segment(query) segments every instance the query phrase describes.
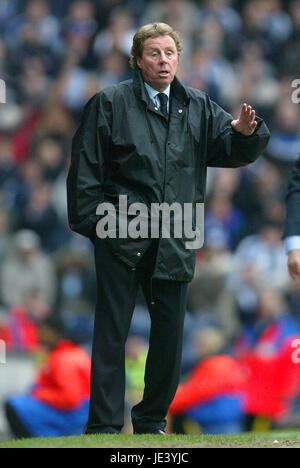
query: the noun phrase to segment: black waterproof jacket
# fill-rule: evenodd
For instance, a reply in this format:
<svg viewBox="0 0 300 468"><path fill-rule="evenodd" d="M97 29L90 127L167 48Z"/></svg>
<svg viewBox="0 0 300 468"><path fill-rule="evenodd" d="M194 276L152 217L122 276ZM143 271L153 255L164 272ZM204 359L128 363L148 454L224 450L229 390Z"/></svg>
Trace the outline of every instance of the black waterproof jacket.
<svg viewBox="0 0 300 468"><path fill-rule="evenodd" d="M253 135L245 136L233 130L230 123L234 118L210 99L207 94L199 90L183 86L176 77L171 85L169 122L150 100L139 69L131 79L103 90L94 96L85 106L80 126L73 139L71 164L67 180L68 213L70 229L94 239L96 225L101 216L96 214L97 205L104 200L117 206L119 195L128 195L128 203L141 202L150 207L150 203L193 203L204 203L207 166L235 168L254 162L265 148L269 139L269 131L263 120L257 117L258 125ZM183 281L190 281L194 274L196 250L186 249L187 238L165 238L161 235L153 278ZM152 238L108 238L107 242L117 257L134 268L150 245Z"/></svg>

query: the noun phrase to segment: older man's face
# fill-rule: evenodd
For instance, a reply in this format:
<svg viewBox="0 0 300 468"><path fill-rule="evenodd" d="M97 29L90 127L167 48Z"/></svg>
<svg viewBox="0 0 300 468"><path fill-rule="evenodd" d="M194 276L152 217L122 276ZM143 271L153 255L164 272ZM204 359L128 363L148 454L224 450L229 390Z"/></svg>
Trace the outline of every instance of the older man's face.
<svg viewBox="0 0 300 468"><path fill-rule="evenodd" d="M142 57L137 57L137 63L142 72L144 80L151 86L158 91L164 91L173 80L177 71L178 63L178 54L175 42L169 35L160 36L146 39L144 44Z"/></svg>

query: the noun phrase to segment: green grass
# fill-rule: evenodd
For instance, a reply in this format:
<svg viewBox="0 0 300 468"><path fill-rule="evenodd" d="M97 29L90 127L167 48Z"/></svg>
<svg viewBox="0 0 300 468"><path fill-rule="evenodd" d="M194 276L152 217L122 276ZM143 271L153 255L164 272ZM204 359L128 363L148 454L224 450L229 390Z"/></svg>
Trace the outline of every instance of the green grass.
<svg viewBox="0 0 300 468"><path fill-rule="evenodd" d="M246 433L238 435L205 436L199 435L179 435L173 434L165 436L153 435L129 435L125 434L115 435L88 435L54 438L37 438L16 440L0 443L0 448L145 448L149 447L164 448L300 448L300 431L273 431L262 433L258 432L254 433ZM273 444L276 439L279 444Z"/></svg>

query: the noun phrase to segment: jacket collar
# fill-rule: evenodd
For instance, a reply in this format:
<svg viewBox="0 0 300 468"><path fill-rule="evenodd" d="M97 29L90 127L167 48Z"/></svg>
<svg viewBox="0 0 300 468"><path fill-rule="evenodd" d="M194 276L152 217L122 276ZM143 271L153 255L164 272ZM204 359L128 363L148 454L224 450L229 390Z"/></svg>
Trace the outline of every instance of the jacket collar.
<svg viewBox="0 0 300 468"><path fill-rule="evenodd" d="M134 92L137 97L142 100L148 105L150 99L144 85L144 81L140 69L137 68L134 72L133 79L133 86ZM190 99L184 86L179 80L176 76L171 84L171 94L180 102L184 104L188 103Z"/></svg>
<svg viewBox="0 0 300 468"><path fill-rule="evenodd" d="M158 91L151 87L148 83L144 82L144 85L148 93L148 94L152 100L159 94L160 94L160 91ZM170 96L170 90L171 86L169 84L168 87L161 93L163 93L167 96L168 100Z"/></svg>

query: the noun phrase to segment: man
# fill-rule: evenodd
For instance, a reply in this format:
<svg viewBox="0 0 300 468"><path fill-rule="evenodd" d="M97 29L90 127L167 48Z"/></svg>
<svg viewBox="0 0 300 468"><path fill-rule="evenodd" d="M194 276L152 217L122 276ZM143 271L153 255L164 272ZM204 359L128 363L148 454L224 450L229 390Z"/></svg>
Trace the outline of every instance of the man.
<svg viewBox="0 0 300 468"><path fill-rule="evenodd" d="M299 214L300 200L300 156L294 165L289 185L286 201L287 205L286 212L286 217L284 231L285 245L288 256L288 260L287 262L289 274L293 280L300 280L300 218Z"/></svg>
<svg viewBox="0 0 300 468"><path fill-rule="evenodd" d="M185 432L185 422L189 420L199 425L203 434L214 434L237 433L242 432L242 426L243 412L242 408L245 390L246 376L243 368L237 360L225 352L227 341L224 334L218 328L206 326L197 331L193 338L194 351L198 359L185 380L178 388L168 412L172 417L172 425L175 433Z"/></svg>
<svg viewBox="0 0 300 468"><path fill-rule="evenodd" d="M6 307L12 307L18 304L23 304L25 296L28 297L35 291L39 291L39 295L42 301L47 304L53 304L55 298L56 284L55 271L52 258L44 252L42 248L40 236L34 231L30 229L21 229L14 234L12 238L11 246L5 258L1 263L1 273L0 292L2 301Z"/></svg>
<svg viewBox="0 0 300 468"><path fill-rule="evenodd" d="M269 140L269 130L251 107L244 104L239 118L235 120L201 91L183 86L175 76L182 47L177 34L165 23L155 23L141 27L133 39L131 65L135 71L133 79L105 89L91 99L84 110L81 124L73 140L71 165L67 180L69 221L71 229L90 238L95 246L95 257L98 286L98 300L96 308L92 360L90 411L85 433L119 433L123 425L125 376L124 367L124 349L139 284L146 298L151 318L151 328L145 374L145 387L143 400L132 408L133 433L147 433L164 434L165 418L179 381L184 316L187 288L193 276L197 250L186 249L187 236L170 236L127 238L114 236L114 231L105 240L96 235L96 226L101 217L96 211L99 203L105 201L118 206L118 196L127 195L130 204L138 202L149 208L155 203L170 205L176 201L181 207L186 203L194 206L204 201L207 166L238 167L253 162L261 153Z"/></svg>
<svg viewBox="0 0 300 468"><path fill-rule="evenodd" d="M34 385L28 394L11 396L6 403L6 416L12 432L16 438L48 436L62 436L77 435L81 433L88 414L90 378L90 360L85 351L72 342L64 338L63 325L62 321L58 318L50 316L39 323L38 331L40 344L45 348L48 354L46 362L36 377Z"/></svg>
<svg viewBox="0 0 300 468"><path fill-rule="evenodd" d="M297 322L289 315L283 295L278 288L273 286L261 287L259 291L256 318L255 322L244 326L236 340L233 349L236 357L244 367L247 376L246 393L244 408L246 414L245 423L245 429L252 430L256 418L263 418L266 422L279 421L290 412L293 402L299 391L299 367L292 358L293 342L299 338L299 328Z"/></svg>

